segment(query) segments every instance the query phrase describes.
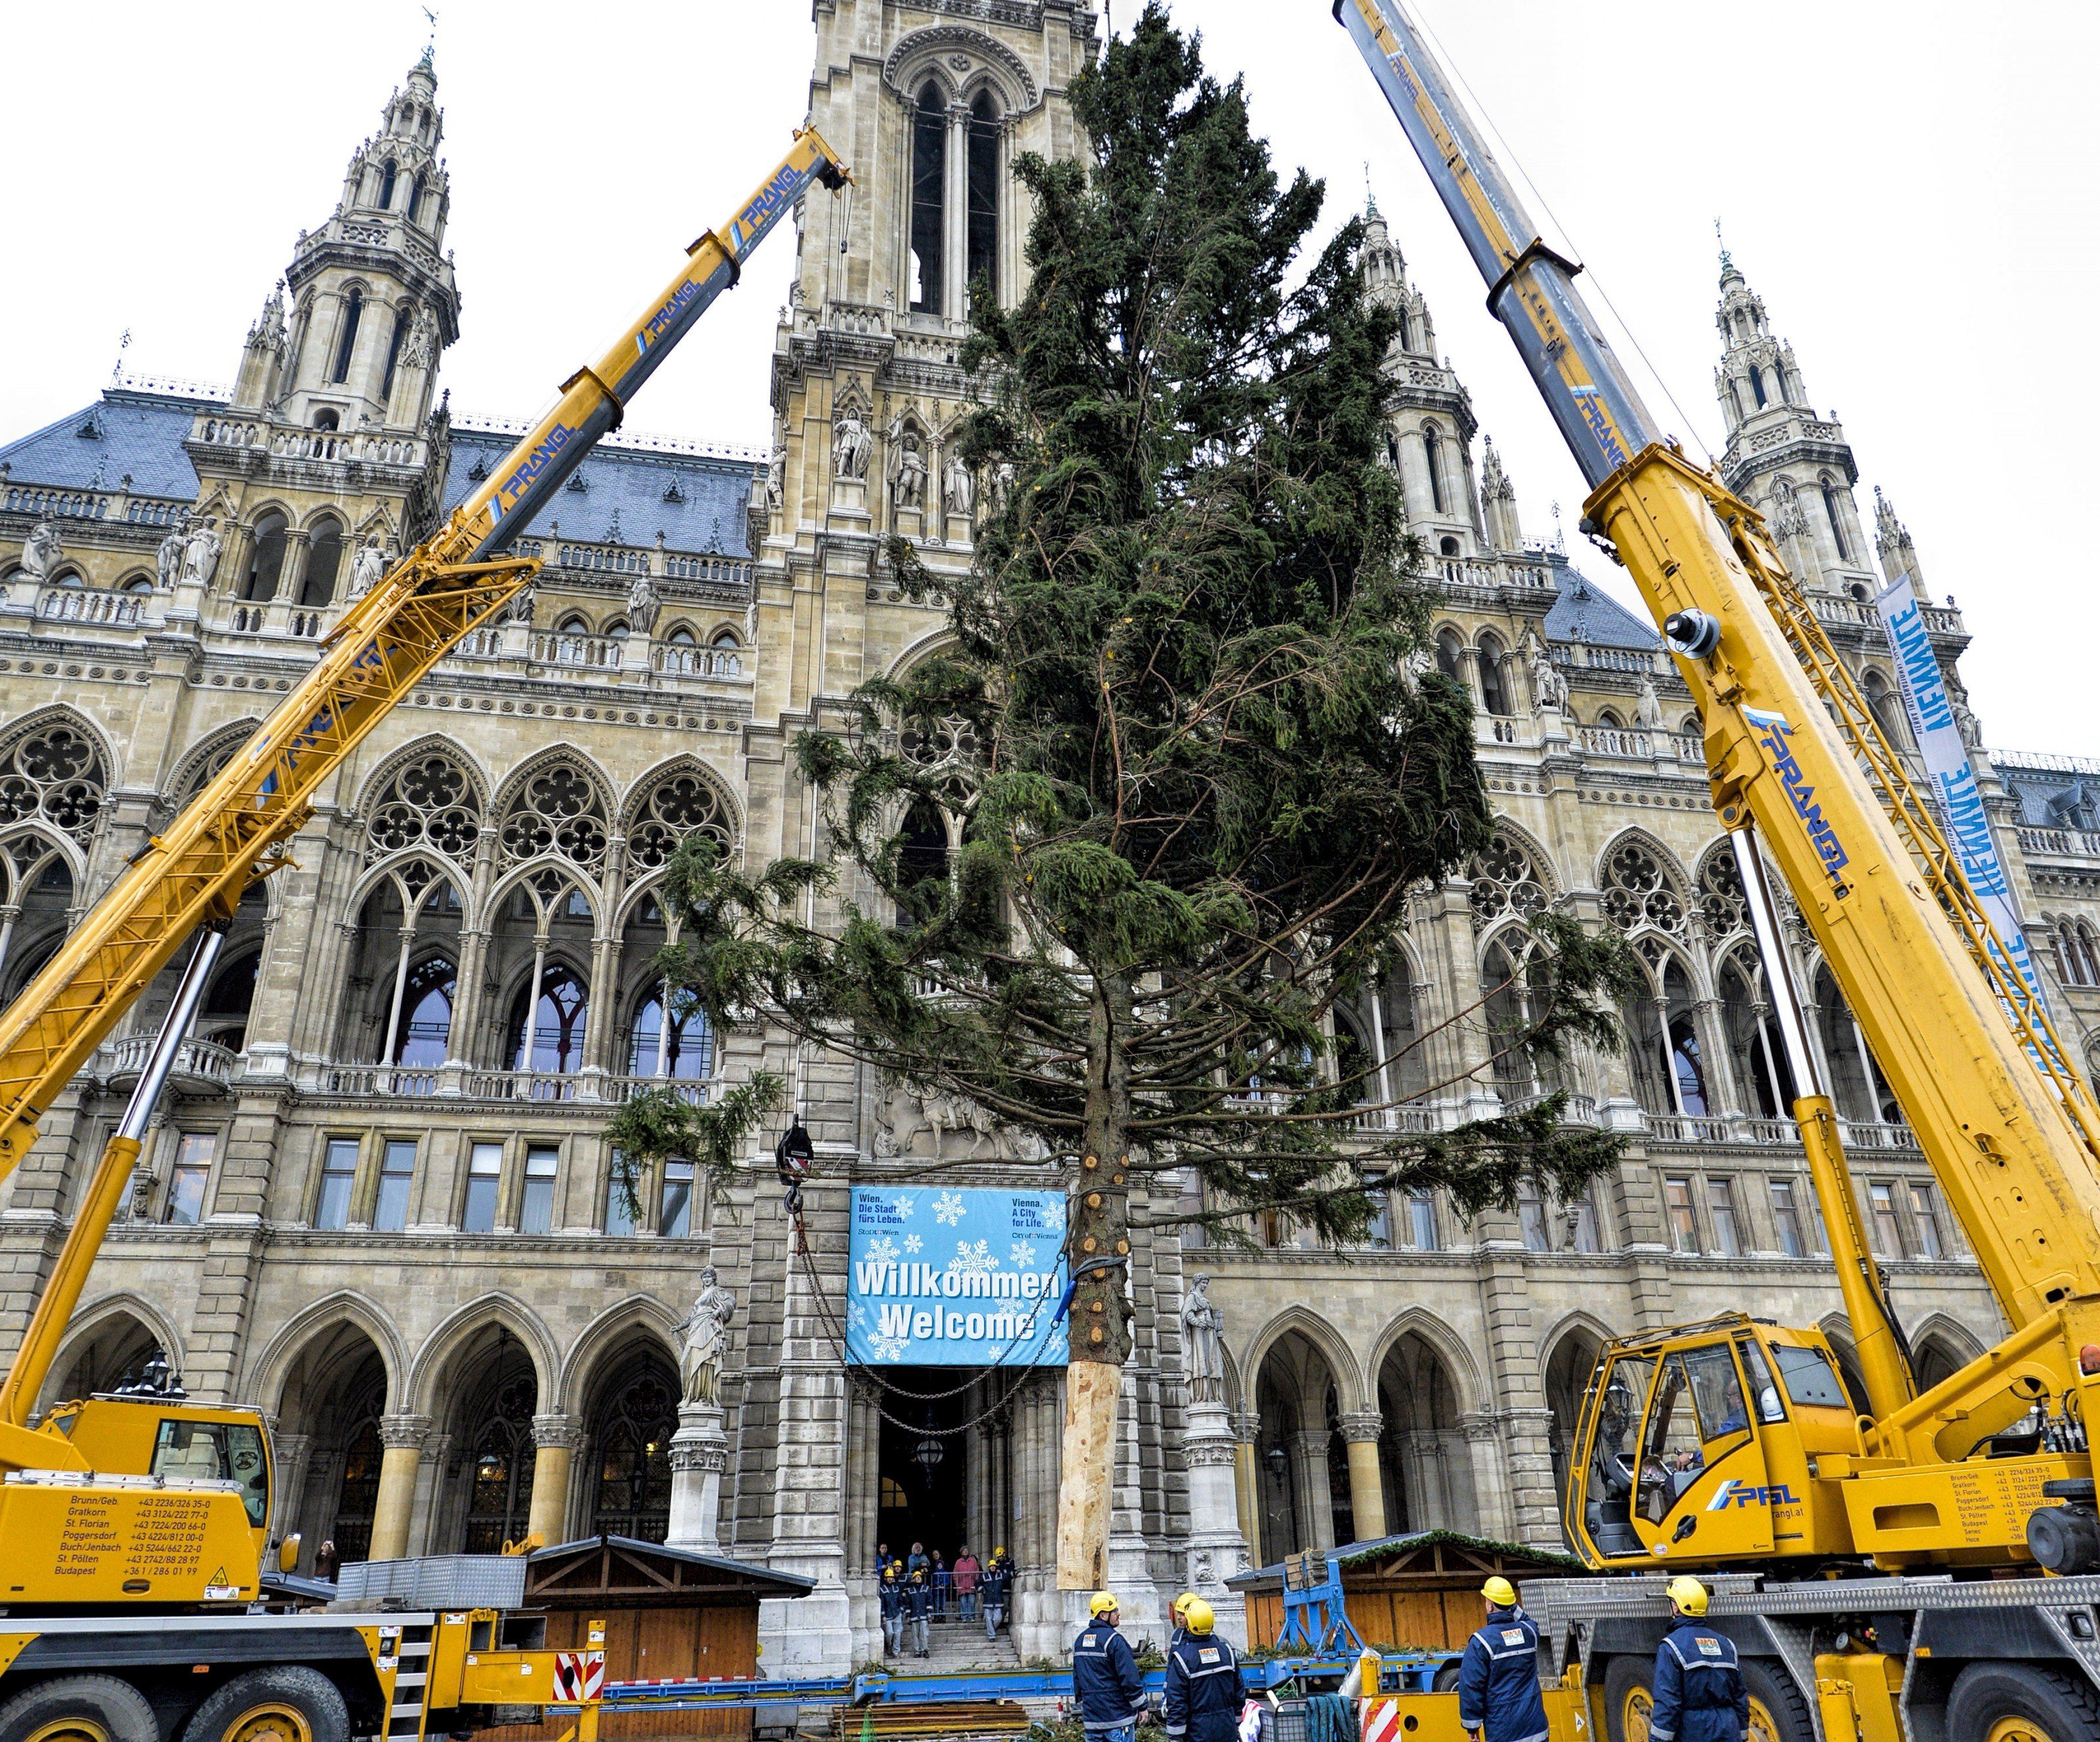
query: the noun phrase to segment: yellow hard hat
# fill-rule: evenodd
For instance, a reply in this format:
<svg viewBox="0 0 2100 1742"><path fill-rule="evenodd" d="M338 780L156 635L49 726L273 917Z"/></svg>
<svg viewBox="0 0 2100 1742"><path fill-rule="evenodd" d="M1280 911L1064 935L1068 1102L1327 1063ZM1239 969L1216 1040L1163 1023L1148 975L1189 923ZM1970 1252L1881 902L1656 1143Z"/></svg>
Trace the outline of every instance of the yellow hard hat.
<svg viewBox="0 0 2100 1742"><path fill-rule="evenodd" d="M994 1551L995 1558L1001 1557L1006 1554L1006 1548L1003 1545L996 1547Z"/></svg>
<svg viewBox="0 0 2100 1742"><path fill-rule="evenodd" d="M1191 1634L1207 1636L1213 1632L1215 1617L1212 1606L1199 1596L1190 1594L1182 1598L1182 1607L1187 1629Z"/></svg>
<svg viewBox="0 0 2100 1742"><path fill-rule="evenodd" d="M1175 1598L1171 1606L1172 1611L1185 1611L1191 1603L1198 1600L1195 1594L1189 1591L1184 1591Z"/></svg>
<svg viewBox="0 0 2100 1742"><path fill-rule="evenodd" d="M1119 1611L1119 1603L1114 1594L1104 1590L1098 1590L1091 1597L1089 1606L1090 1616L1096 1617Z"/></svg>
<svg viewBox="0 0 2100 1742"><path fill-rule="evenodd" d="M1495 1605L1507 1607L1515 1606L1518 1601L1516 1591L1507 1579L1499 1575L1488 1579L1481 1588L1481 1594Z"/></svg>
<svg viewBox="0 0 2100 1742"><path fill-rule="evenodd" d="M1668 1594L1673 1607L1678 1612L1693 1616L1701 1616L1707 1612L1709 1603L1709 1590L1700 1581L1689 1576L1680 1576L1672 1580L1668 1587Z"/></svg>

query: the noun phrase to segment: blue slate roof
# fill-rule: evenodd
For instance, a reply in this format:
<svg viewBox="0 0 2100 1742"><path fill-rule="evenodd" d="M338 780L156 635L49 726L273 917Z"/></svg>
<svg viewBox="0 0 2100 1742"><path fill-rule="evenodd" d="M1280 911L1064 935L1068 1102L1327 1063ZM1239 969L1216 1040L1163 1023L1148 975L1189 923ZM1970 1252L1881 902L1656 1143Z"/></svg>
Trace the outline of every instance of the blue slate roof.
<svg viewBox="0 0 2100 1742"><path fill-rule="evenodd" d="M99 401L0 448L0 462L8 465L11 484L116 490L128 473L133 493L195 500L200 482L182 446L194 413L216 403L205 399L149 394L120 388L106 391Z"/></svg>
<svg viewBox="0 0 2100 1742"><path fill-rule="evenodd" d="M1580 574L1563 558L1552 562L1560 588L1545 620L1545 633L1549 642L1582 642L1605 647L1652 651L1661 643L1652 626L1630 612Z"/></svg>
<svg viewBox="0 0 2100 1742"><path fill-rule="evenodd" d="M562 538L648 546L661 531L668 549L734 557L748 557L745 510L754 479L752 462L599 446L542 513L531 530L543 536L557 522ZM515 436L454 427L444 505L448 512L471 491L503 458L515 444Z"/></svg>

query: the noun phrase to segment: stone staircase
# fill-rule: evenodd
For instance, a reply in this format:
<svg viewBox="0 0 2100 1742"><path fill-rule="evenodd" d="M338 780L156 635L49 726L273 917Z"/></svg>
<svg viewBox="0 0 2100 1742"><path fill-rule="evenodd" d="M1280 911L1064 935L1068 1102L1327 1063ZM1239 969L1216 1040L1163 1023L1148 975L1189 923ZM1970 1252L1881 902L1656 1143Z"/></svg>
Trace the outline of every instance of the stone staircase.
<svg viewBox="0 0 2100 1742"><path fill-rule="evenodd" d="M936 1620L930 1628L930 1657L922 1660L911 1654L911 1626L907 1624L905 1652L886 1659L886 1665L894 1675L951 1674L973 1669L995 1672L1017 1671L1023 1666L1008 1629L1002 1628L995 1641L986 1642L982 1620Z"/></svg>

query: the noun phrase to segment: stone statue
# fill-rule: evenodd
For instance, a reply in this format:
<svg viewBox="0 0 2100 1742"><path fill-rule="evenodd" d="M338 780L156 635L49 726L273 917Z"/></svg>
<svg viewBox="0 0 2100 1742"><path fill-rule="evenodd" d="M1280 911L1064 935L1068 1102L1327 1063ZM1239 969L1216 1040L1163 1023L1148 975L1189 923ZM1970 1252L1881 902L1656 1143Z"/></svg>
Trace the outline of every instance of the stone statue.
<svg viewBox="0 0 2100 1742"><path fill-rule="evenodd" d="M947 456L944 470L946 513L968 517L973 513L975 502L975 479L960 453L951 449Z"/></svg>
<svg viewBox="0 0 2100 1742"><path fill-rule="evenodd" d="M49 518L41 518L33 525L21 552L20 578L30 583L40 584L49 581L62 556L62 548L56 527Z"/></svg>
<svg viewBox="0 0 2100 1742"><path fill-rule="evenodd" d="M438 346L436 323L430 308L424 307L418 310L404 345L401 360L404 366L428 369L435 360Z"/></svg>
<svg viewBox="0 0 2100 1742"><path fill-rule="evenodd" d="M857 413L849 409L840 415L836 426L832 460L834 475L841 480L865 480L871 456L872 433Z"/></svg>
<svg viewBox="0 0 2100 1742"><path fill-rule="evenodd" d="M206 589L211 585L223 545L213 520L208 518L191 528L185 542L183 579Z"/></svg>
<svg viewBox="0 0 2100 1742"><path fill-rule="evenodd" d="M916 435L907 432L893 441L891 451L890 475L895 506L901 509L920 510L924 505L927 468Z"/></svg>
<svg viewBox="0 0 2100 1742"><path fill-rule="evenodd" d="M1541 710L1564 708L1568 696L1565 678L1552 665L1548 647L1534 629L1528 626L1524 644L1536 706Z"/></svg>
<svg viewBox="0 0 2100 1742"><path fill-rule="evenodd" d="M502 621L509 624L522 625L528 628L532 626L536 607L536 588L528 583L512 597L505 608Z"/></svg>
<svg viewBox="0 0 2100 1742"><path fill-rule="evenodd" d="M765 502L769 513L779 513L783 506L785 456L783 452L776 452L770 460L765 489Z"/></svg>
<svg viewBox="0 0 2100 1742"><path fill-rule="evenodd" d="M1421 681L1436 669L1435 656L1427 648L1417 648L1405 657L1401 664L1401 675L1410 689L1418 688Z"/></svg>
<svg viewBox="0 0 2100 1742"><path fill-rule="evenodd" d="M627 595L626 609L630 627L635 633L645 635L651 633L662 609L662 600L655 586L653 577L646 572L636 576Z"/></svg>
<svg viewBox="0 0 2100 1742"><path fill-rule="evenodd" d="M737 1304L731 1292L719 1284L714 1266L704 1267L700 1277L702 1286L690 1317L678 1328L682 1338L681 1373L683 1401L688 1404L717 1405L719 1401L719 1379L728 1341L728 1330Z"/></svg>
<svg viewBox="0 0 2100 1742"><path fill-rule="evenodd" d="M1222 1351L1223 1314L1209 1297L1210 1276L1199 1272L1190 1282L1182 1310L1186 1365L1192 1401L1198 1403L1223 1403L1224 1368Z"/></svg>
<svg viewBox="0 0 2100 1742"><path fill-rule="evenodd" d="M1950 706L1955 719L1959 734L1965 747L1971 751L1981 750L1983 747L1983 734L1979 719L1962 696L1950 694Z"/></svg>
<svg viewBox="0 0 2100 1742"><path fill-rule="evenodd" d="M185 516L159 544L157 556L157 586L163 590L172 590L180 576L189 522Z"/></svg>
<svg viewBox="0 0 2100 1742"><path fill-rule="evenodd" d="M351 564L350 597L352 600L362 598L384 576L387 565L386 558L377 535L370 535L355 553Z"/></svg>
<svg viewBox="0 0 2100 1742"><path fill-rule="evenodd" d="M1641 680L1635 705L1635 724L1643 730L1655 731L1662 729L1664 723L1663 712L1656 686L1652 677L1643 676Z"/></svg>
<svg viewBox="0 0 2100 1742"><path fill-rule="evenodd" d="M1004 513L1010 502L1016 482L1016 469L1011 462L1001 462L994 471L990 489L992 509L995 513Z"/></svg>

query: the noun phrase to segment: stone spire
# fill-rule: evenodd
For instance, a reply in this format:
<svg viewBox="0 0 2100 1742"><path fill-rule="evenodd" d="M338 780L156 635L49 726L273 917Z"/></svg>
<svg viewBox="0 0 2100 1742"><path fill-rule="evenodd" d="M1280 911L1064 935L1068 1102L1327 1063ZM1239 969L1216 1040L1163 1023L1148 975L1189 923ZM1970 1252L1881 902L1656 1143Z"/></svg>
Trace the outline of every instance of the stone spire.
<svg viewBox="0 0 2100 1742"><path fill-rule="evenodd" d="M273 402L280 390L289 342L285 325L284 285L281 279L274 285L259 314L248 332L232 402L241 409L259 409Z"/></svg>
<svg viewBox="0 0 2100 1742"><path fill-rule="evenodd" d="M1490 438L1484 438L1484 453L1481 475L1481 495L1487 545L1492 552L1515 552L1522 550L1522 537L1514 486L1505 473Z"/></svg>
<svg viewBox="0 0 2100 1742"><path fill-rule="evenodd" d="M1922 575L1921 567L1908 528L1900 520L1877 485L1875 490L1876 546L1886 577L1892 581L1900 577L1908 581L1918 599L1926 604L1932 602Z"/></svg>
<svg viewBox="0 0 2100 1742"><path fill-rule="evenodd" d="M1765 307L1724 248L1721 254L1720 300L1715 319L1724 347L1715 378L1716 391L1731 436L1762 412L1790 406L1807 408L1808 399L1790 346L1771 333Z"/></svg>

